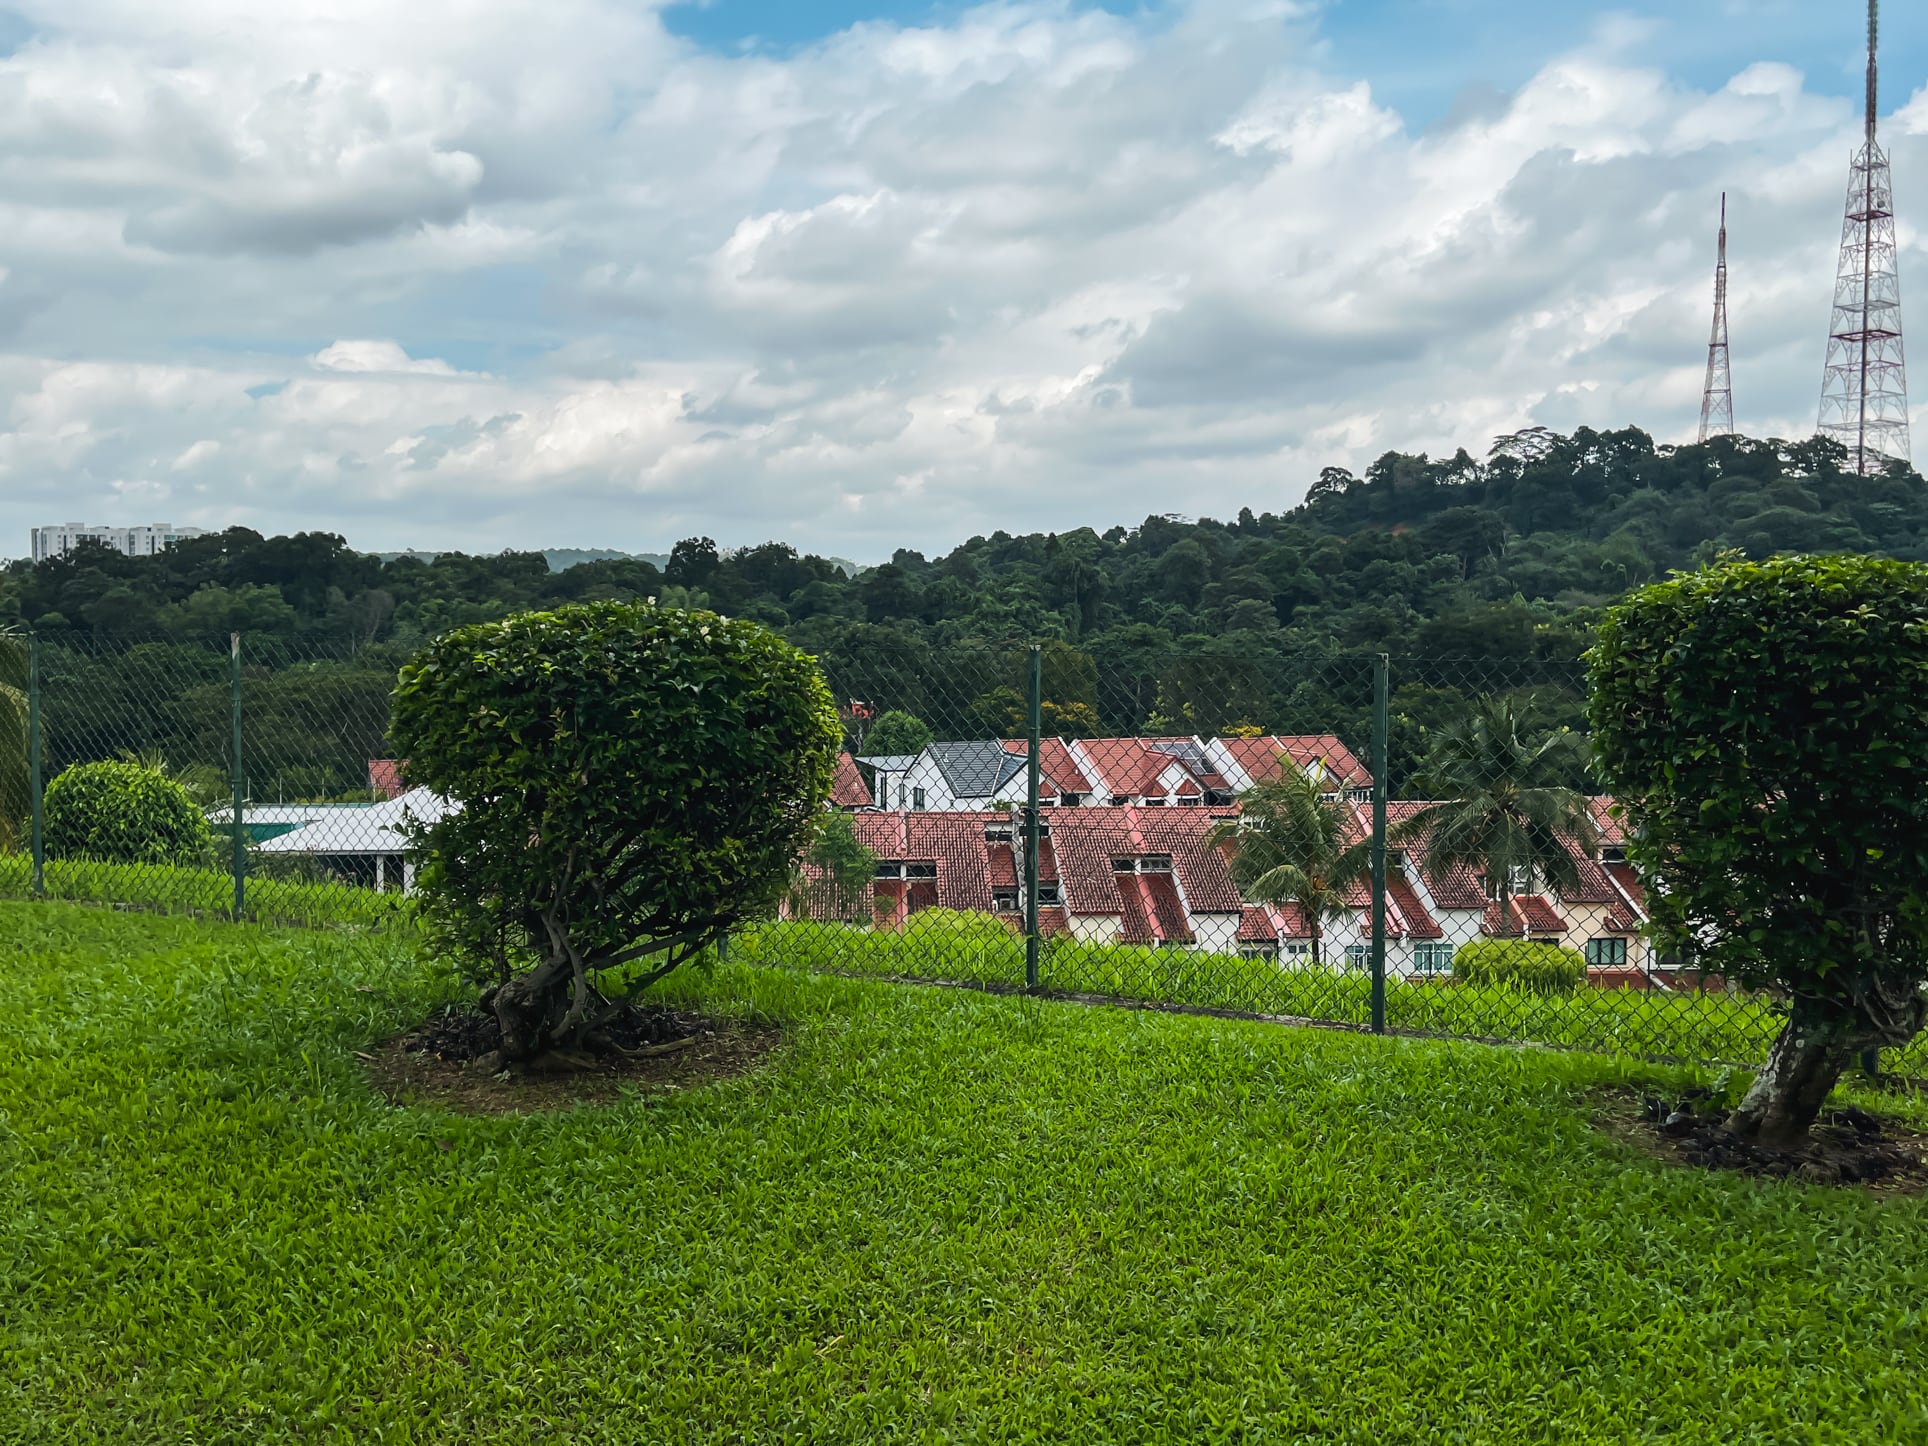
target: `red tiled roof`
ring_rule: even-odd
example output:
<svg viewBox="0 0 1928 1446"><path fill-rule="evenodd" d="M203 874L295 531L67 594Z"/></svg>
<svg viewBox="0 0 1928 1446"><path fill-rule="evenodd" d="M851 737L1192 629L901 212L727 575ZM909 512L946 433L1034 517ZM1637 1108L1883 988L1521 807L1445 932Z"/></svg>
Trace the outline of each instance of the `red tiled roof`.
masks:
<svg viewBox="0 0 1928 1446"><path fill-rule="evenodd" d="M988 847L988 867L990 883L993 888L1015 888L1018 882L1013 848L1007 844L993 844Z"/></svg>
<svg viewBox="0 0 1928 1446"><path fill-rule="evenodd" d="M1040 738L1039 756L1040 794L1059 797L1067 793L1088 794L1093 791L1091 782L1076 761L1062 739L1053 737ZM1011 753L1022 755L1028 752L1028 740L1005 740L1004 747Z"/></svg>
<svg viewBox="0 0 1928 1446"><path fill-rule="evenodd" d="M872 794L851 754L845 752L838 755L829 802L839 808L867 808L873 805Z"/></svg>
<svg viewBox="0 0 1928 1446"><path fill-rule="evenodd" d="M404 761L392 759L368 760L367 768L370 791L388 799L399 798L406 790L402 778Z"/></svg>
<svg viewBox="0 0 1928 1446"><path fill-rule="evenodd" d="M1177 878L1193 913L1238 913L1245 902L1232 878L1226 854L1206 841L1218 822L1202 809L1168 810L1125 810L1143 843L1142 853L1170 853Z"/></svg>
<svg viewBox="0 0 1928 1446"><path fill-rule="evenodd" d="M873 811L852 816L859 841L881 861L934 862L937 867L937 900L939 907L984 912L992 911L989 852L984 835L987 822L1009 823L1008 815L994 811L934 812Z"/></svg>
<svg viewBox="0 0 1928 1446"><path fill-rule="evenodd" d="M1114 875L1114 888L1120 899L1122 922L1118 938L1122 944L1150 944L1153 940L1151 913L1142 875Z"/></svg>
<svg viewBox="0 0 1928 1446"><path fill-rule="evenodd" d="M1603 865L1605 871L1636 907L1644 908L1644 888L1636 871L1631 864L1624 862L1614 862Z"/></svg>
<svg viewBox="0 0 1928 1446"><path fill-rule="evenodd" d="M1038 910L1039 933L1044 937L1057 937L1070 934L1067 912L1061 907L1041 906Z"/></svg>
<svg viewBox="0 0 1928 1446"><path fill-rule="evenodd" d="M1076 752L1090 764L1084 773L1095 780L1108 797L1158 796L1167 791L1158 784L1160 775L1175 765L1188 774L1192 772L1179 757L1157 750L1156 744L1193 744L1192 739L1171 737L1130 737L1077 740ZM1208 773L1202 780L1208 787L1223 787L1223 781Z"/></svg>
<svg viewBox="0 0 1928 1446"><path fill-rule="evenodd" d="M1387 896L1389 919L1389 932L1393 932L1393 919L1398 921L1397 934L1407 937L1436 940L1444 937L1444 931L1426 910L1417 893L1403 877L1389 871L1387 881Z"/></svg>
<svg viewBox="0 0 1928 1446"><path fill-rule="evenodd" d="M1158 938L1163 942L1193 943L1194 936L1172 875L1151 874L1140 876L1156 922Z"/></svg>
<svg viewBox="0 0 1928 1446"><path fill-rule="evenodd" d="M1281 757L1287 758L1308 774L1313 763L1322 765L1325 774L1344 788L1371 787L1371 774L1335 735L1280 735L1257 738L1222 738L1217 741L1241 771L1257 783L1277 778L1281 772Z"/></svg>
<svg viewBox="0 0 1928 1446"><path fill-rule="evenodd" d="M1617 815L1617 801L1611 796L1604 795L1595 797L1590 800L1595 824L1600 836L1602 845L1623 846L1626 841L1623 825Z"/></svg>
<svg viewBox="0 0 1928 1446"><path fill-rule="evenodd" d="M1567 931L1567 923L1545 896L1536 894L1515 897L1509 900L1504 919L1499 902L1493 902L1487 907L1481 927L1482 933L1498 937L1520 937L1524 935L1558 934Z"/></svg>

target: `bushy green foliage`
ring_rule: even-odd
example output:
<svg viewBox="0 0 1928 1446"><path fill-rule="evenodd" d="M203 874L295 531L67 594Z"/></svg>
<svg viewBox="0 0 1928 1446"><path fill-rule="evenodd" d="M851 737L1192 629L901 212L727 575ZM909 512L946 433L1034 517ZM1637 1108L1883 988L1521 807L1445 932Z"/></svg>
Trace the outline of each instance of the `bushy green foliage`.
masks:
<svg viewBox="0 0 1928 1446"><path fill-rule="evenodd" d="M1470 985L1505 985L1531 992L1551 994L1570 993L1586 978L1586 962L1580 951L1551 943L1518 939L1492 939L1473 941L1454 950L1452 978Z"/></svg>
<svg viewBox="0 0 1928 1446"><path fill-rule="evenodd" d="M160 770L144 763L120 761L74 764L63 771L47 785L44 796L45 839L48 856L130 864L186 864L204 861L212 854L213 840L210 824L184 788Z"/></svg>
<svg viewBox="0 0 1928 1446"><path fill-rule="evenodd" d="M1733 560L1644 589L1606 615L1592 659L1592 719L1601 768L1625 809L1631 856L1647 875L1654 922L1662 935L1708 971L1755 986L1775 986L1792 1000L1788 1060L1771 1063L1762 1080L1804 1055L1808 1095L1822 1095L1853 1050L1907 1042L1922 1025L1928 976L1928 565L1858 557L1789 557L1760 563Z"/></svg>
<svg viewBox="0 0 1928 1446"><path fill-rule="evenodd" d="M885 711L876 718L864 735L861 746L865 754L871 756L906 756L918 754L933 741L932 730L912 713L894 709Z"/></svg>
<svg viewBox="0 0 1928 1446"><path fill-rule="evenodd" d="M912 913L899 931L905 948L939 954L950 948L975 949L1016 946L1020 960L1023 948L1011 925L994 915L965 910L931 908Z"/></svg>
<svg viewBox="0 0 1928 1446"><path fill-rule="evenodd" d="M430 916L467 952L489 959L506 976L495 996L507 1050L519 1056L580 1035L593 1024L596 973L648 957L655 975L674 969L732 927L774 911L814 830L830 786L841 729L814 662L756 623L643 604L581 604L455 630L426 648L402 670L395 696L393 729L412 781L460 804L423 833L430 860L418 879Z"/></svg>

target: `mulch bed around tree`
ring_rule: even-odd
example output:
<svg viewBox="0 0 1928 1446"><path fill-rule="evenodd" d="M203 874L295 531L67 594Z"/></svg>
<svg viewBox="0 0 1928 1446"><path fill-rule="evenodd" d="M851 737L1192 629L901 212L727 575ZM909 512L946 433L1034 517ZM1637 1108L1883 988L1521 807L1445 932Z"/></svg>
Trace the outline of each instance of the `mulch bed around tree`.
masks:
<svg viewBox="0 0 1928 1446"><path fill-rule="evenodd" d="M1660 1159L1681 1164L1822 1185L1851 1185L1884 1195L1915 1195L1928 1190L1928 1136L1905 1124L1852 1107L1825 1110L1804 1147L1788 1150L1764 1147L1730 1136L1722 1127L1726 1113L1710 1091L1698 1088L1681 1095L1658 1095L1622 1089L1603 1090L1600 1123L1607 1132Z"/></svg>
<svg viewBox="0 0 1928 1446"><path fill-rule="evenodd" d="M373 1085L395 1103L430 1104L468 1114L526 1113L613 1101L638 1092L667 1092L696 1087L747 1072L780 1042L782 1032L773 1026L741 1024L659 1006L628 1006L604 1025L584 1052L546 1056L525 1066L504 1067L499 1053L500 1033L495 1016L471 1005L446 1010L413 1031L359 1055Z"/></svg>

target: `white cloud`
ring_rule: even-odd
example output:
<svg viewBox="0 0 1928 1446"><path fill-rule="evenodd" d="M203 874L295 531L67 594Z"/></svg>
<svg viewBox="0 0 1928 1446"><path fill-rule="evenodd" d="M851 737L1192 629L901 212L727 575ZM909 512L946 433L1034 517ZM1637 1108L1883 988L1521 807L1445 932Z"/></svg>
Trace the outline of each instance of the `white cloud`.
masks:
<svg viewBox="0 0 1928 1446"><path fill-rule="evenodd" d="M1853 114L1783 65L1745 63L1716 91L1694 91L1654 66L1646 32L1614 21L1499 102L1441 130L1415 131L1360 78L1322 70L1312 7L1199 0L1134 19L1042 0L992 4L924 28L868 24L785 59L699 54L665 36L651 8L610 0L294 1L268 8L238 0L30 0L40 37L0 60L0 143L9 158L0 222L0 527L165 498L196 524L336 528L363 546L662 545L695 531L738 543L772 535L859 557L1000 528L1058 527L1289 505L1325 462L1361 464L1386 446L1448 450L1524 424L1640 425L1679 439L1696 417L1717 193L1730 191L1737 411L1748 429L1798 434L1810 426ZM1918 94L1888 127L1904 212L1928 194L1928 99ZM1928 276L1907 225L1903 271Z"/></svg>
<svg viewBox="0 0 1928 1446"><path fill-rule="evenodd" d="M435 358L413 359L397 342L382 340L340 340L317 352L311 361L320 369L334 372L416 374L454 376L456 371L446 362Z"/></svg>

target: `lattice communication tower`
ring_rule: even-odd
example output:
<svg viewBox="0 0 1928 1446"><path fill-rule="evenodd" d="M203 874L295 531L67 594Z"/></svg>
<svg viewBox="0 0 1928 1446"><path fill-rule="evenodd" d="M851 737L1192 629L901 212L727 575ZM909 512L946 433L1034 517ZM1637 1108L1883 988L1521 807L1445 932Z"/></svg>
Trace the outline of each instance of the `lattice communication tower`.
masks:
<svg viewBox="0 0 1928 1446"><path fill-rule="evenodd" d="M1864 142L1852 160L1819 415L1819 431L1843 442L1854 470L1865 474L1882 471L1890 459L1911 461L1911 454L1890 162L1877 140L1877 74L1878 0L1869 0L1868 53Z"/></svg>

